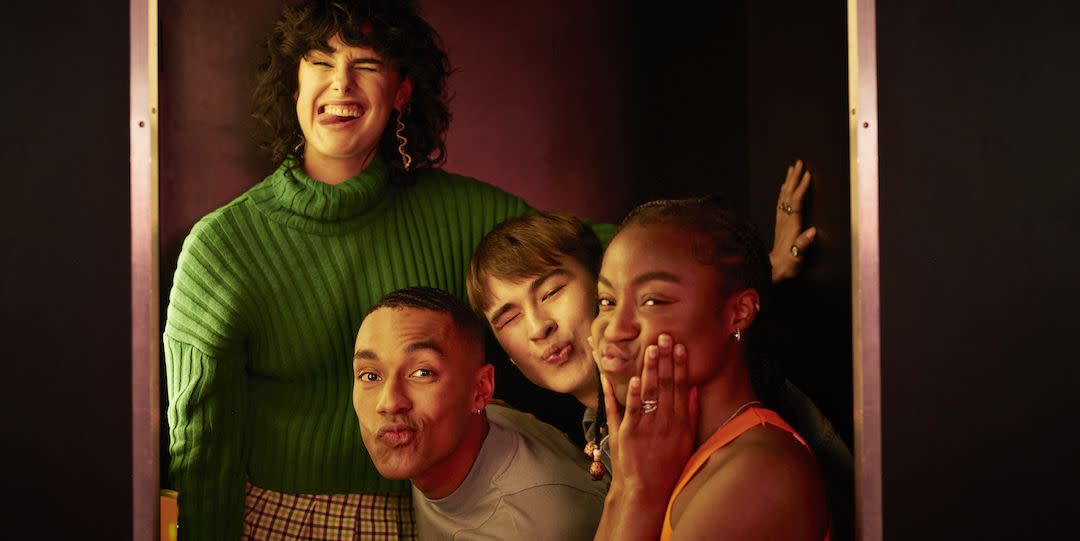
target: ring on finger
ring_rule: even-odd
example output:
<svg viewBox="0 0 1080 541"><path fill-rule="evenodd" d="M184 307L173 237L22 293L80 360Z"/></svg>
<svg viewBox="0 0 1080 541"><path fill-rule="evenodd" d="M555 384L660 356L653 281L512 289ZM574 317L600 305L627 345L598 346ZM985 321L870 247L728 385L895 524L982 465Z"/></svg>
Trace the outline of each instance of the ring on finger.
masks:
<svg viewBox="0 0 1080 541"><path fill-rule="evenodd" d="M799 247L795 244L792 244L790 248L790 252L794 257L798 258L800 255L800 251Z"/></svg>
<svg viewBox="0 0 1080 541"><path fill-rule="evenodd" d="M785 202L780 202L779 209L787 215L791 215L798 212L798 210L794 209L789 203Z"/></svg>
<svg viewBox="0 0 1080 541"><path fill-rule="evenodd" d="M658 407L658 400L642 400L641 412L644 414L649 414L655 412Z"/></svg>

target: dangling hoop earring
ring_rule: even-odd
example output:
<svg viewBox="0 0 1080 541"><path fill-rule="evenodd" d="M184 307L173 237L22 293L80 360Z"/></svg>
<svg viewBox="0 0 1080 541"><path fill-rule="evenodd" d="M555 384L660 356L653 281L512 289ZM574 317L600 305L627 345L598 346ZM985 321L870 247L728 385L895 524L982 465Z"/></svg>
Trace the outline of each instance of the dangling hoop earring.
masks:
<svg viewBox="0 0 1080 541"><path fill-rule="evenodd" d="M299 142L295 145L293 149L295 154L299 157L300 150L305 145L305 139L303 133L299 133Z"/></svg>
<svg viewBox="0 0 1080 541"><path fill-rule="evenodd" d="M402 164L406 172L409 171L412 160L411 156L406 152L405 148L408 141L404 134L405 126L401 118L406 114L407 106L402 108L402 111L397 115L396 122L396 136L399 143L398 150L402 160Z"/></svg>

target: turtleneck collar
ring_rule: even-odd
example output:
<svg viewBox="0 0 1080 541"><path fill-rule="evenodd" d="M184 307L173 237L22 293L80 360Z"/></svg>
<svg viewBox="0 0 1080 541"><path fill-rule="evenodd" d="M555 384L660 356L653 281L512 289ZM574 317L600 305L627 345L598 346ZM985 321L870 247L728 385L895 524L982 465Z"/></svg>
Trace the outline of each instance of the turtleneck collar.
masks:
<svg viewBox="0 0 1080 541"><path fill-rule="evenodd" d="M384 163L377 157L360 173L337 185L326 184L311 177L304 172L301 162L295 156L289 156L267 180L266 189L252 195L255 202L269 217L290 227L321 234L331 234L355 229L363 225L376 209L385 201L389 191L388 172Z"/></svg>

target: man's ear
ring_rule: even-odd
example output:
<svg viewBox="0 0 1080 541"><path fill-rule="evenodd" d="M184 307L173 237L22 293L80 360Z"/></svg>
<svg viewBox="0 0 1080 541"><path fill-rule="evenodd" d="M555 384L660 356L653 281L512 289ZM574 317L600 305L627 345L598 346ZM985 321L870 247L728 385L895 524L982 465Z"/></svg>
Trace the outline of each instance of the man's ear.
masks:
<svg viewBox="0 0 1080 541"><path fill-rule="evenodd" d="M758 293L755 289L749 289L733 294L732 298L729 302L731 313L730 323L733 331L736 330L744 331L752 325L760 309L760 297Z"/></svg>
<svg viewBox="0 0 1080 541"><path fill-rule="evenodd" d="M473 410L481 410L491 401L494 391L494 370L493 365L489 363L485 363L476 372L474 378L474 385Z"/></svg>
<svg viewBox="0 0 1080 541"><path fill-rule="evenodd" d="M400 113L404 108L410 99L413 88L413 83L410 76L405 76L399 85L395 95L394 108Z"/></svg>

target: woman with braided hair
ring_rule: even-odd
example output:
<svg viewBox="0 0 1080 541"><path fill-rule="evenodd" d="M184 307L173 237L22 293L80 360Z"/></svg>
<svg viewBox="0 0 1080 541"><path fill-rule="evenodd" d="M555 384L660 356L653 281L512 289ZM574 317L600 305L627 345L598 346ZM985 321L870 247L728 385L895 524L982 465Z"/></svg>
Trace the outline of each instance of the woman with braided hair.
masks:
<svg viewBox="0 0 1080 541"><path fill-rule="evenodd" d="M778 377L754 348L764 334L758 315L768 303L767 294L772 275L768 257L753 229L709 198L655 201L638 207L627 216L604 255L598 279L599 314L593 322L591 338L602 377L610 431L610 443L614 474L597 539L679 539L683 538L828 539L830 530L824 485L814 457L804 439L764 403L777 395ZM667 335L680 346L672 363L659 362L658 337ZM662 442L664 452L657 454L657 442Z"/></svg>

